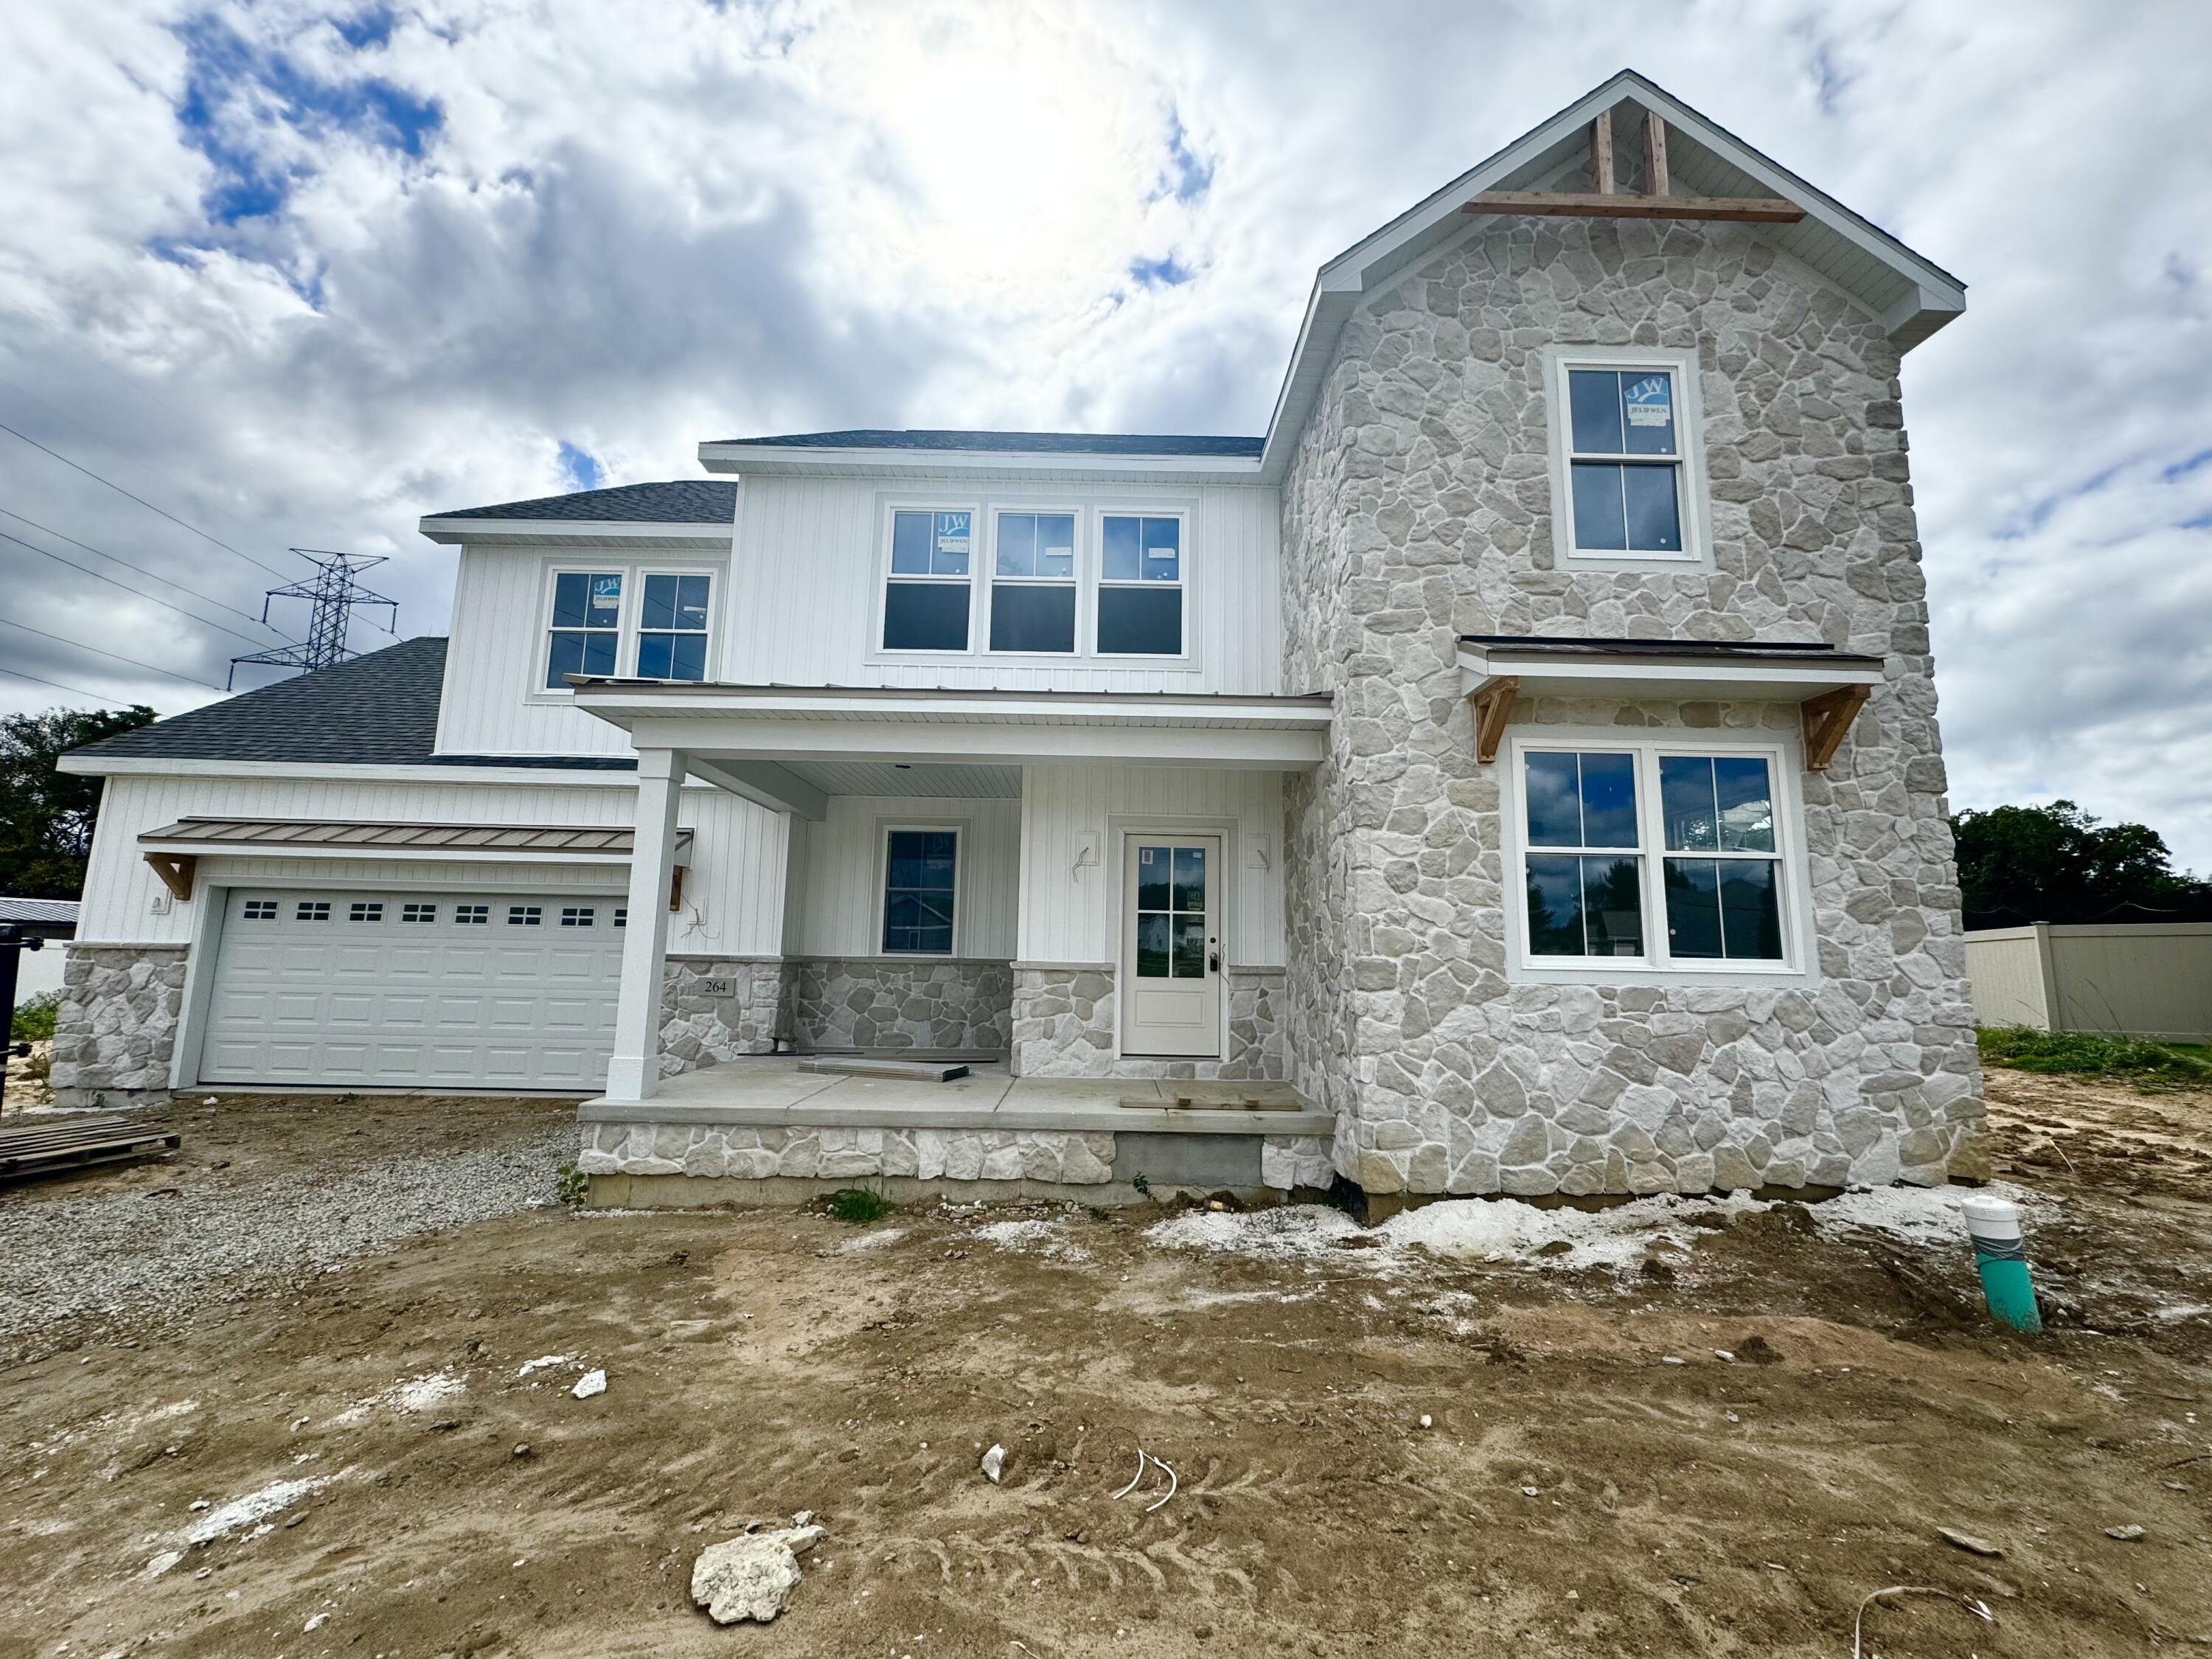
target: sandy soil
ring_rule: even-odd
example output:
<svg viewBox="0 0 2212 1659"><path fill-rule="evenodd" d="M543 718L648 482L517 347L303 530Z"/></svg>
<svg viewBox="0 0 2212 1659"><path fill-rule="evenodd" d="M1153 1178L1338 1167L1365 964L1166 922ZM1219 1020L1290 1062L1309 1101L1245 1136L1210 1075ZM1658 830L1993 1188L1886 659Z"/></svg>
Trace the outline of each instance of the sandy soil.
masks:
<svg viewBox="0 0 2212 1659"><path fill-rule="evenodd" d="M1999 1171L2056 1200L2031 1249L2055 1322L2033 1342L1995 1334L1978 1309L1967 1256L1870 1233L1826 1239L1796 1206L1703 1221L1626 1277L1343 1246L1284 1261L1165 1249L1146 1235L1161 1212L903 1211L866 1230L789 1212L579 1215L551 1208L471 1225L143 1328L57 1330L45 1354L0 1372L1 1655L688 1656L1318 1654L1848 1654L1860 1599L1887 1584L1946 1589L1868 1612L1869 1650L1890 1656L2128 1655L2211 1642L2212 1345L2202 1309L2212 1301L2212 1097L2142 1096L1997 1073L1992 1088ZM538 1134L559 1108L365 1102L296 1114L240 1103L198 1115L178 1163L94 1182L295 1177L419 1147L426 1113L456 1146ZM828 1526L788 1612L774 1627L714 1628L689 1601L690 1564L703 1545L805 1508ZM182 1541L220 1507L281 1481L327 1482L204 1547ZM1175 1497L1158 1474L1117 1502L1143 1446L1176 1470ZM1052 1226L1007 1249L981 1228L1028 1217ZM1988 1539L2002 1555L1972 1556L1938 1540L1938 1525ZM580 1401L569 1387L585 1365L605 1369L607 1392ZM976 1469L993 1441L1011 1449L1003 1486Z"/></svg>

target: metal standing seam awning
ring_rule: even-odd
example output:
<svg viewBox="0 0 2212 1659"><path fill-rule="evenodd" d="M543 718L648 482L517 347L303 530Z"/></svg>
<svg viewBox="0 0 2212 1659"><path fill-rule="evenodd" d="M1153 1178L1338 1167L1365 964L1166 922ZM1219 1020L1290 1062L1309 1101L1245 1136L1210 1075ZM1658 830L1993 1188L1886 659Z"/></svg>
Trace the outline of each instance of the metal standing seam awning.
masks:
<svg viewBox="0 0 2212 1659"><path fill-rule="evenodd" d="M1098 764L1185 766L1272 770L1311 770L1324 760L1332 714L1329 696L939 688L792 686L570 678L577 706L626 731L635 749L681 752L688 773L760 804L811 820L823 817L828 794L793 771L790 762L882 760L911 765Z"/></svg>
<svg viewBox="0 0 2212 1659"><path fill-rule="evenodd" d="M1856 713L1885 676L1884 659L1877 655L1845 652L1822 642L1746 642L1552 636L1462 635L1458 653L1463 693L1474 702L1479 762L1492 763L1518 696L1598 696L1631 700L1768 701L1794 702L1801 708L1808 769L1825 770Z"/></svg>
<svg viewBox="0 0 2212 1659"><path fill-rule="evenodd" d="M624 826L496 825L368 821L189 817L138 835L142 854L177 898L190 899L198 857L209 855L246 854L376 860L428 859L465 862L584 864L628 866L634 849L634 831ZM680 895L681 869L688 862L692 831L683 829L677 836L677 884L671 908Z"/></svg>

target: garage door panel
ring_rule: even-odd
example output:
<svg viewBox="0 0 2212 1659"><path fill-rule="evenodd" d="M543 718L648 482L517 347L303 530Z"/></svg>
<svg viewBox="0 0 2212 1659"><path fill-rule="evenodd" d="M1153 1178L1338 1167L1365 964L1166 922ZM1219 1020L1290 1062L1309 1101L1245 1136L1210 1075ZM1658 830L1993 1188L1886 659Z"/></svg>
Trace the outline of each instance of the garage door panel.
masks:
<svg viewBox="0 0 2212 1659"><path fill-rule="evenodd" d="M278 892L234 890L216 965L201 1070L207 1082L589 1089L603 1083L618 994L622 934L612 930L554 929L561 907L538 896ZM540 929L515 926L516 939L499 938L511 906L537 906L548 921ZM489 904L492 921L487 928L453 921L459 902ZM435 903L435 922L404 924L396 920L408 902ZM246 903L276 900L276 917L243 920ZM301 919L301 906L328 901L331 921ZM354 904L382 905L377 921L348 921Z"/></svg>

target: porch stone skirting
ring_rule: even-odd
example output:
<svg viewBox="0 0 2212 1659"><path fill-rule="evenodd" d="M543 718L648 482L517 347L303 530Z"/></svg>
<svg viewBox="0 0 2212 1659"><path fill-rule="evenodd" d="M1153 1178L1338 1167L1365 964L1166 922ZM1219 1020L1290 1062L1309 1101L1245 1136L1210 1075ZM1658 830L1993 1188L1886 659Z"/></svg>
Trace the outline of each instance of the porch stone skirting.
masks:
<svg viewBox="0 0 2212 1659"><path fill-rule="evenodd" d="M187 951L184 945L106 945L69 944L52 1054L51 1083L56 1105L87 1106L102 1095L168 1097L172 1056L182 1011Z"/></svg>
<svg viewBox="0 0 2212 1659"><path fill-rule="evenodd" d="M778 1039L791 1037L790 1009L796 964L773 958L671 957L665 963L659 1071L665 1077L745 1056L775 1054Z"/></svg>
<svg viewBox="0 0 2212 1659"><path fill-rule="evenodd" d="M663 1124L647 1122L585 1124L577 1168L586 1176L684 1176L740 1182L908 1177L922 1181L1017 1182L1101 1188L1115 1182L1117 1135L1097 1132ZM1301 1135L1264 1137L1260 1155L1261 1184L1277 1190L1328 1186L1335 1176L1328 1138ZM750 1201L744 1188L732 1187L725 1201Z"/></svg>
<svg viewBox="0 0 2212 1659"><path fill-rule="evenodd" d="M869 958L809 957L797 959L793 1023L801 1048L976 1049L1001 1054L1008 1050L1012 1028L1012 971L1004 961L963 959L903 962Z"/></svg>
<svg viewBox="0 0 2212 1659"><path fill-rule="evenodd" d="M1218 1060L1115 1057L1116 975L1110 966L1017 966L1012 972L1012 1071L1020 1077L1117 1077L1191 1080L1283 1081L1288 1078L1286 1042L1282 1025L1285 969L1227 967L1223 973L1227 995L1224 1058Z"/></svg>

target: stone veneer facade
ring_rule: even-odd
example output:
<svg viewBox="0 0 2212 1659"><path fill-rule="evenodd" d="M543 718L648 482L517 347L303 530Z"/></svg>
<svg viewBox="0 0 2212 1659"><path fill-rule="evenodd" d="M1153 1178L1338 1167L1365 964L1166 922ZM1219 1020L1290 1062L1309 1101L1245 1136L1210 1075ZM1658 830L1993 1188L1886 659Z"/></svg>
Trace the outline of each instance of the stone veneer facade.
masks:
<svg viewBox="0 0 2212 1659"><path fill-rule="evenodd" d="M167 1100L175 1038L182 1012L187 953L184 946L73 944L68 945L49 1080L57 1106L82 1107L100 1103L99 1096L115 1096L148 1103Z"/></svg>
<svg viewBox="0 0 2212 1659"><path fill-rule="evenodd" d="M1116 1028L1115 972L1108 967L1017 966L1012 974L1012 1070L1017 1076L1249 1081L1286 1081L1286 1050L1281 1019L1285 969L1228 967L1223 973L1227 1000L1225 1058L1218 1060L1117 1057L1115 1052Z"/></svg>
<svg viewBox="0 0 2212 1659"><path fill-rule="evenodd" d="M1012 1032L1012 971L1004 961L965 960L890 961L874 958L807 957L797 961L793 1021L800 1047L1007 1051Z"/></svg>
<svg viewBox="0 0 2212 1659"><path fill-rule="evenodd" d="M1329 757L1286 786L1291 1079L1338 1116L1335 1165L1370 1192L1630 1192L1942 1179L1980 1123L1979 1089L1894 346L1876 324L1742 228L1607 220L1486 219L1352 317L1291 467L1282 506L1286 690L1334 694ZM1480 765L1455 653L1463 633L1825 642L1886 657L1889 671L1826 772L1802 774L1819 972L1802 987L1571 986L1509 980L1499 763ZM1554 555L1544 347L1558 344L1652 346L1696 352L1715 568L1566 569ZM1515 720L1638 728L1795 727L1795 709L1769 705L1571 703L1534 701Z"/></svg>
<svg viewBox="0 0 2212 1659"><path fill-rule="evenodd" d="M774 1054L779 1040L789 1041L793 1035L791 1005L798 970L794 963L774 958L671 957L664 965L660 1070L665 1076L721 1063L745 1055ZM709 994L706 986L715 980L729 981L732 993Z"/></svg>

